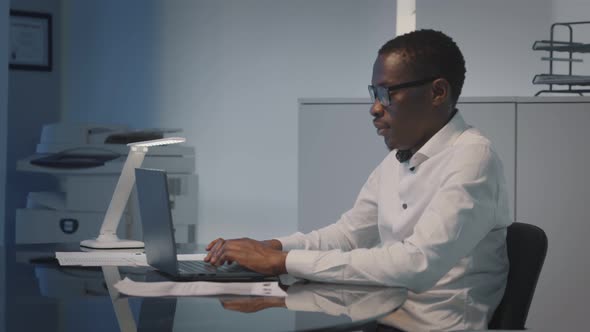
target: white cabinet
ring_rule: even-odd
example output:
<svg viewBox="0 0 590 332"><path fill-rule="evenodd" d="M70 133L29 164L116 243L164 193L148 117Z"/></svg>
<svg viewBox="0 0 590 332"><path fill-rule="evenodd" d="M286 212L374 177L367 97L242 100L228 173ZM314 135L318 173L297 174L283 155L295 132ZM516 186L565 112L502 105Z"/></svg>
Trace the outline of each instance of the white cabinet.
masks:
<svg viewBox="0 0 590 332"><path fill-rule="evenodd" d="M588 145L590 141L590 101L583 102L537 103L523 103L518 105L517 148L517 218L522 221L540 226L548 235L548 252L530 311L527 327L532 329L563 330L567 327L579 327L587 325L588 313L587 300L590 296L588 285L590 278L590 267L588 267L590 248L590 215L588 207L590 203L590 177L588 170L590 163L590 149ZM575 98L582 102L583 98Z"/></svg>
<svg viewBox="0 0 590 332"><path fill-rule="evenodd" d="M549 250L530 311L527 327L560 330L565 326L584 326L587 319L586 299L590 297L590 289L586 286L590 276L587 255L590 251L590 214L586 205L590 205L590 176L587 171L590 164L590 97L499 97L477 98L461 98L458 106L466 121L478 128L491 140L503 163L515 220L540 226L548 234ZM300 103L299 119L298 226L299 231L309 231L329 224L337 220L341 214L351 207L362 185L370 173L388 152L381 137L376 135L369 112L369 99L302 99Z"/></svg>

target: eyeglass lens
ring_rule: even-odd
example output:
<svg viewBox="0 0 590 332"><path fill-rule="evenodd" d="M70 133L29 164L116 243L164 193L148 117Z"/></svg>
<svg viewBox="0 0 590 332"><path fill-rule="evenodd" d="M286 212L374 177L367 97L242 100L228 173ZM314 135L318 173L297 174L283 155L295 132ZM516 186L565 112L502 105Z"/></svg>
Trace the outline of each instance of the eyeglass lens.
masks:
<svg viewBox="0 0 590 332"><path fill-rule="evenodd" d="M388 89L383 87L377 86L378 87L372 86L368 86L369 93L371 98L371 101L374 103L377 99L384 106L389 106L390 102L389 98L390 98Z"/></svg>

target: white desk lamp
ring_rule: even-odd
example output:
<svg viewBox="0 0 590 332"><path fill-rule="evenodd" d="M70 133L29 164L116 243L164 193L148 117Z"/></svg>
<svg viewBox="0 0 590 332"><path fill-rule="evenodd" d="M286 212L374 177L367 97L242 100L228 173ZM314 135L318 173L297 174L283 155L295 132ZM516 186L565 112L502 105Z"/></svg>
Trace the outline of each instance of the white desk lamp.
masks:
<svg viewBox="0 0 590 332"><path fill-rule="evenodd" d="M117 229L135 182L135 168L140 167L149 148L153 146L176 144L185 142L186 138L176 137L171 137L159 139L132 143L128 144L130 150L121 173L101 227L98 238L81 241L80 246L93 249L140 249L144 247L144 243L140 241L120 239L116 236Z"/></svg>

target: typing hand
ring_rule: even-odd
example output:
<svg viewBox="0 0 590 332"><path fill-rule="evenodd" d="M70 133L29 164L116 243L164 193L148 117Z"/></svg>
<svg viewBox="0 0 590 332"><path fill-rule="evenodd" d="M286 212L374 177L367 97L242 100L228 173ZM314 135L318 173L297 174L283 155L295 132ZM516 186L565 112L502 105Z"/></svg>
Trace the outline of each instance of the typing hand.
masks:
<svg viewBox="0 0 590 332"><path fill-rule="evenodd" d="M276 244L269 243L269 241L262 242L247 238L226 240L219 238L210 243L206 249L208 253L204 260L216 266L219 266L225 263L229 263L236 262L254 271L267 275L277 275L287 273L285 264L287 253L275 248L277 248Z"/></svg>

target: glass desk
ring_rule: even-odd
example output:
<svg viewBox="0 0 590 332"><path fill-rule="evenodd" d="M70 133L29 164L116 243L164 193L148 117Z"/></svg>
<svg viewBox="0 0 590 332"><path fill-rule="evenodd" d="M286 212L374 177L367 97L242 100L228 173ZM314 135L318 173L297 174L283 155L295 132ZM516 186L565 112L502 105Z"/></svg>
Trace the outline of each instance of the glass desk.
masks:
<svg viewBox="0 0 590 332"><path fill-rule="evenodd" d="M78 251L77 244L57 244L53 245L26 245L2 251L6 258L5 317L6 331L141 331L146 330L169 331L288 331L326 330L341 331L359 330L375 319L394 311L405 302L406 293L405 289L364 286L354 286L314 283L297 283L286 287L286 297L235 296L182 297L129 297L118 293L113 284L126 277L135 281L145 281L156 274L147 267L62 267L48 258L56 251ZM191 252L190 247L184 247L182 252Z"/></svg>
<svg viewBox="0 0 590 332"><path fill-rule="evenodd" d="M55 244L51 245L21 245L1 252L5 259L5 318L5 331L368 331L463 330L461 314L465 304L440 292L415 294L400 288L317 283L294 283L286 287L286 297L229 296L130 297L120 294L113 285L125 277L135 281L153 281L152 276L157 275L148 267L60 267L55 260L47 259L56 251L79 251L78 244ZM179 250L185 253L194 252L198 248L182 245Z"/></svg>

